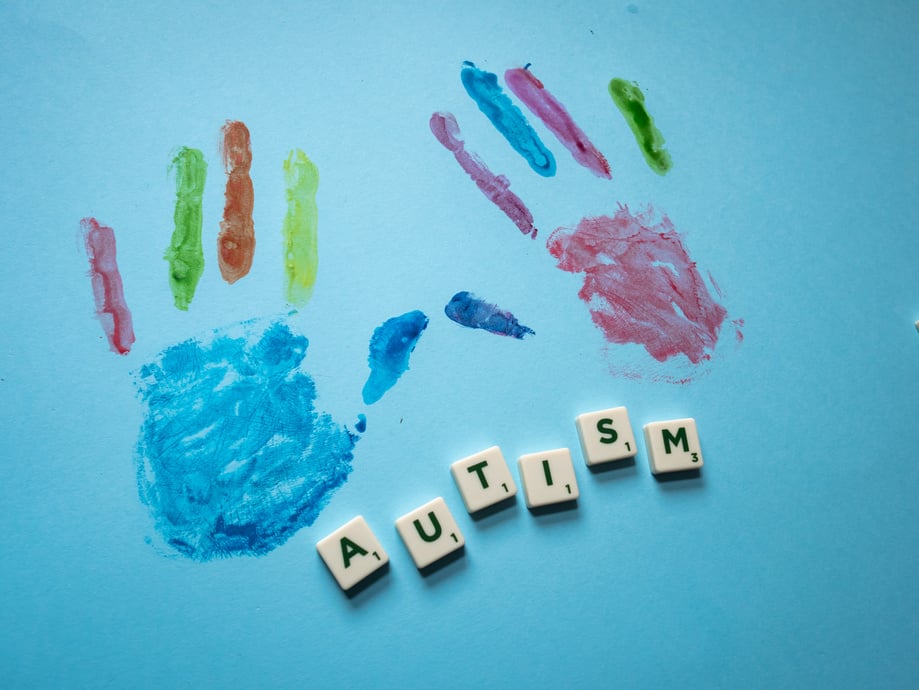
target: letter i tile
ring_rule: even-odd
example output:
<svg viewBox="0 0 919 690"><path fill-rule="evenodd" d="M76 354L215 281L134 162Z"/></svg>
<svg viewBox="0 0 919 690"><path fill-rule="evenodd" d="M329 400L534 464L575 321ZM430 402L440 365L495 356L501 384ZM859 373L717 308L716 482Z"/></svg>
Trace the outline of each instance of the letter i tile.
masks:
<svg viewBox="0 0 919 690"><path fill-rule="evenodd" d="M569 449L562 448L518 457L518 467L528 508L537 508L576 500L580 494Z"/></svg>

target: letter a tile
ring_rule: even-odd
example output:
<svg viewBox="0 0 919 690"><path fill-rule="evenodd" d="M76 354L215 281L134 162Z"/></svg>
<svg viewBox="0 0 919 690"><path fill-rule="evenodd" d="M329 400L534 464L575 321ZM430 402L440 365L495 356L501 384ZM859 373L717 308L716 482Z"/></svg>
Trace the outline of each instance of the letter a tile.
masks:
<svg viewBox="0 0 919 690"><path fill-rule="evenodd" d="M362 516L358 516L318 542L316 547L319 554L343 590L348 590L388 563L388 556Z"/></svg>

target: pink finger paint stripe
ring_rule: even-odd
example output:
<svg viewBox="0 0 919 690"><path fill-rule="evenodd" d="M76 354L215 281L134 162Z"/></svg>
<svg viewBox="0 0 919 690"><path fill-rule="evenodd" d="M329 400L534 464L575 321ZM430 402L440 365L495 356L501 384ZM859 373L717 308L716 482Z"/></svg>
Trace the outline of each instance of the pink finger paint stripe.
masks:
<svg viewBox="0 0 919 690"><path fill-rule="evenodd" d="M81 224L85 246L90 265L90 271L97 315L107 336L112 351L121 354L127 354L135 340L131 314L125 302L122 281L117 265L115 236L112 228L102 225L95 218L87 217L82 220Z"/></svg>
<svg viewBox="0 0 919 690"><path fill-rule="evenodd" d="M566 109L527 68L516 68L505 71L505 82L511 90L549 129L572 154L576 161L599 177L612 179L609 163L603 155L592 143L584 132L574 121Z"/></svg>
<svg viewBox="0 0 919 690"><path fill-rule="evenodd" d="M504 212L525 235L535 238L538 232L532 214L520 198L509 189L510 181L503 175L494 175L476 154L466 151L456 119L451 113L433 113L430 119L430 127L433 134L444 147L451 151L462 168L474 181L483 194Z"/></svg>

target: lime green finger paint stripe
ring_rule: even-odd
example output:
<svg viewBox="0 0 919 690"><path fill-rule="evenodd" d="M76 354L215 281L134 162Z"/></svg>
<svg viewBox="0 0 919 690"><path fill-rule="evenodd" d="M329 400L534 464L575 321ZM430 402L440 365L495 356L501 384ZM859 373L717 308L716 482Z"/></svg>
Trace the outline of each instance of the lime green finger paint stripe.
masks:
<svg viewBox="0 0 919 690"><path fill-rule="evenodd" d="M669 154L663 146L664 142L664 137L654 124L654 120L648 113L644 104L644 96L636 83L614 77L609 84L609 92L614 102L629 125L649 167L660 175L664 175L673 165Z"/></svg>
<svg viewBox="0 0 919 690"><path fill-rule="evenodd" d="M187 310L192 300L204 267L204 257L202 245L202 198L206 179L207 165L200 150L182 147L174 157L171 168L175 170L176 184L176 202L174 214L174 229L170 244L163 257L169 262L169 280L176 307L181 310Z"/></svg>
<svg viewBox="0 0 919 690"><path fill-rule="evenodd" d="M304 306L312 295L318 267L318 250L317 239L318 217L316 198L319 181L318 169L302 150L294 149L284 162L287 208L282 231L285 251L286 297L289 303L298 307Z"/></svg>

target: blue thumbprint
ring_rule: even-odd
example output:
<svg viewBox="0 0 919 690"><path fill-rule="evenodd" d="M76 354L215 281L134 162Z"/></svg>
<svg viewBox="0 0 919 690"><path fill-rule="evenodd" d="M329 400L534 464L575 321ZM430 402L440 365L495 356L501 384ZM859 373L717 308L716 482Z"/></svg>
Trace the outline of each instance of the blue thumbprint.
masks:
<svg viewBox="0 0 919 690"><path fill-rule="evenodd" d="M157 531L177 551L198 561L237 555L262 555L282 544L299 529L313 523L334 492L348 480L357 436L315 408L316 388L312 378L300 369L308 348L307 337L292 334L286 323L277 321L260 330L251 321L230 328L215 330L207 340L188 340L168 348L135 373L139 395L146 408L137 446L139 494L154 518Z"/></svg>
<svg viewBox="0 0 919 690"><path fill-rule="evenodd" d="M399 379L408 368L409 357L422 333L428 325L428 317L421 311L415 310L389 319L376 328L370 340L368 362L371 372L362 392L363 402L368 405L377 402Z"/></svg>

